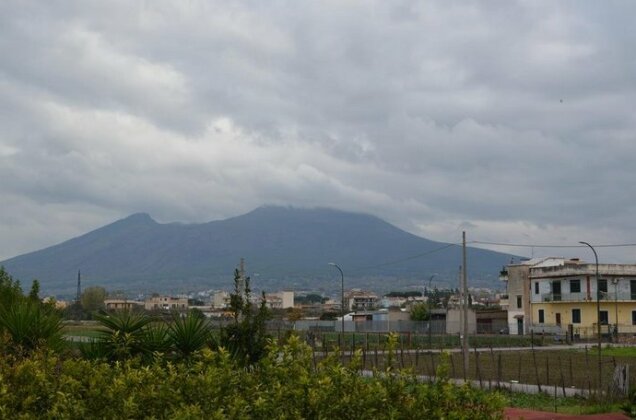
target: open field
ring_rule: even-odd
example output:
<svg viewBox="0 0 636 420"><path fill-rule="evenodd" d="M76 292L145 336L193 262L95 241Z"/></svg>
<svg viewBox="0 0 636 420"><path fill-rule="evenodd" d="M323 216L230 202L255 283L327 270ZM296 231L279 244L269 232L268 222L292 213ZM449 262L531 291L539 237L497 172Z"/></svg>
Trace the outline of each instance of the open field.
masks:
<svg viewBox="0 0 636 420"><path fill-rule="evenodd" d="M553 392L555 385L560 394L564 394L563 388L574 388L592 391L598 389L598 354L594 347L585 348L551 349L550 345L555 344L552 340L539 337L499 335L479 335L470 337L469 371L464 372L462 354L456 350L461 346L457 335L436 335L400 333L394 361L397 367L411 369L414 373L434 377L441 360L440 349L446 350L453 349L448 358L448 372L450 377L472 379L481 382L484 387L496 386L498 382L514 382L538 385ZM383 333L344 333L345 351L360 350L364 369L382 369L386 363L387 335ZM636 347L611 347L603 349L601 364L604 390L610 382L615 366L622 364L630 366L630 383L636 383ZM327 354L338 350L343 335L333 332L293 332L286 330L269 331L275 340L284 340L288 335L297 333L314 349L314 358L318 360ZM64 334L69 336L94 338L98 336L98 324L90 322L77 323L64 326ZM533 343L537 346L544 344L539 350L531 348Z"/></svg>
<svg viewBox="0 0 636 420"><path fill-rule="evenodd" d="M598 389L598 354L589 349L527 350L498 350L494 349L484 351L471 349L469 357L469 369L465 374L463 368L463 357L460 351L452 351L444 357L437 351L421 350L406 350L398 349L394 357L394 363L397 367L409 369L418 374L434 377L443 357L447 360L449 377L476 380L485 388L497 387L499 382L514 382L539 385L541 391L553 393L556 385L557 395L565 395L564 388L577 388L593 393ZM636 383L636 356L615 356L603 353L601 361L603 389L606 390L611 381L615 366L622 364L629 365L630 383ZM361 348L363 368L368 369L383 369L386 362L386 353L380 350L365 351Z"/></svg>
<svg viewBox="0 0 636 420"><path fill-rule="evenodd" d="M62 331L65 336L97 338L99 334L99 327L98 323L90 321L83 321L80 323L75 323L67 322L65 323Z"/></svg>

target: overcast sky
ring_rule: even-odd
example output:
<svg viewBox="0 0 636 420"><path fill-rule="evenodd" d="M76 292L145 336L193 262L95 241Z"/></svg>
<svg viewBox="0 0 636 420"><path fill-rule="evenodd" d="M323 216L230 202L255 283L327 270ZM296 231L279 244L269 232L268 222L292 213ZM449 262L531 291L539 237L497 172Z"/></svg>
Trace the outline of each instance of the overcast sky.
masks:
<svg viewBox="0 0 636 420"><path fill-rule="evenodd" d="M2 0L0 12L0 260L61 242L135 212L145 211L160 222L205 222L242 214L264 204L331 207L374 214L410 232L438 241L459 242L465 229L469 240L570 245L582 240L597 244L636 243L636 35L634 2L566 1L306 1L44 1ZM590 250L494 249L535 256L577 254L590 261ZM601 260L636 262L636 248L599 249Z"/></svg>

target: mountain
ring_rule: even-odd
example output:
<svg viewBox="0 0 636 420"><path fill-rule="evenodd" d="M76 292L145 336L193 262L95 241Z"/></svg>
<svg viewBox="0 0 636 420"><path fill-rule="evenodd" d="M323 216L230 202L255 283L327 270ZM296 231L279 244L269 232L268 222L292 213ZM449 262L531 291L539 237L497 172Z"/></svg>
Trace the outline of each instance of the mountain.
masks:
<svg viewBox="0 0 636 420"><path fill-rule="evenodd" d="M305 209L267 206L237 217L202 224L158 223L147 214L136 214L57 245L0 262L15 277L26 283L38 278L45 293L72 295L75 290L77 271L82 270L83 285L101 285L111 290L181 292L211 288L232 288L232 272L243 257L255 289L277 290L281 288L338 290L339 274L328 262L335 261L344 270L346 287L365 287L380 291L423 284L435 272L434 283L456 286L461 258L461 247L432 241L406 232L374 216L327 209ZM497 276L501 266L509 262L510 255L469 247L467 266L471 285L497 287Z"/></svg>

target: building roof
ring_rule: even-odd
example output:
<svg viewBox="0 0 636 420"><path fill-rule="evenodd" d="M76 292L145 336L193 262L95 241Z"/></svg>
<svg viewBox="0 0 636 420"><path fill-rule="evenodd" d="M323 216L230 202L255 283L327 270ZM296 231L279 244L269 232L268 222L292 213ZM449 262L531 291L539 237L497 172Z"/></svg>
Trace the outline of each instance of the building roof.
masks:
<svg viewBox="0 0 636 420"><path fill-rule="evenodd" d="M565 264L566 259L563 257L536 257L538 258L533 258L519 262L520 263L510 264L511 265L519 265L535 267L545 267L560 266Z"/></svg>

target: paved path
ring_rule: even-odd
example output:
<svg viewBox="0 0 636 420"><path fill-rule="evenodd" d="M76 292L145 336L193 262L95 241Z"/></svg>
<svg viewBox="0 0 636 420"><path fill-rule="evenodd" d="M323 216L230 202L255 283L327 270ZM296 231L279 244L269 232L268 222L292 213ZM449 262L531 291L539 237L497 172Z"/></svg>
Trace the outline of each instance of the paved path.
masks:
<svg viewBox="0 0 636 420"><path fill-rule="evenodd" d="M599 420L626 420L630 418L623 413L609 413L589 415L574 415L531 410L527 409L511 408L504 408L504 418L507 420L515 420L519 419L528 420L546 420L557 419L561 420L572 419Z"/></svg>

